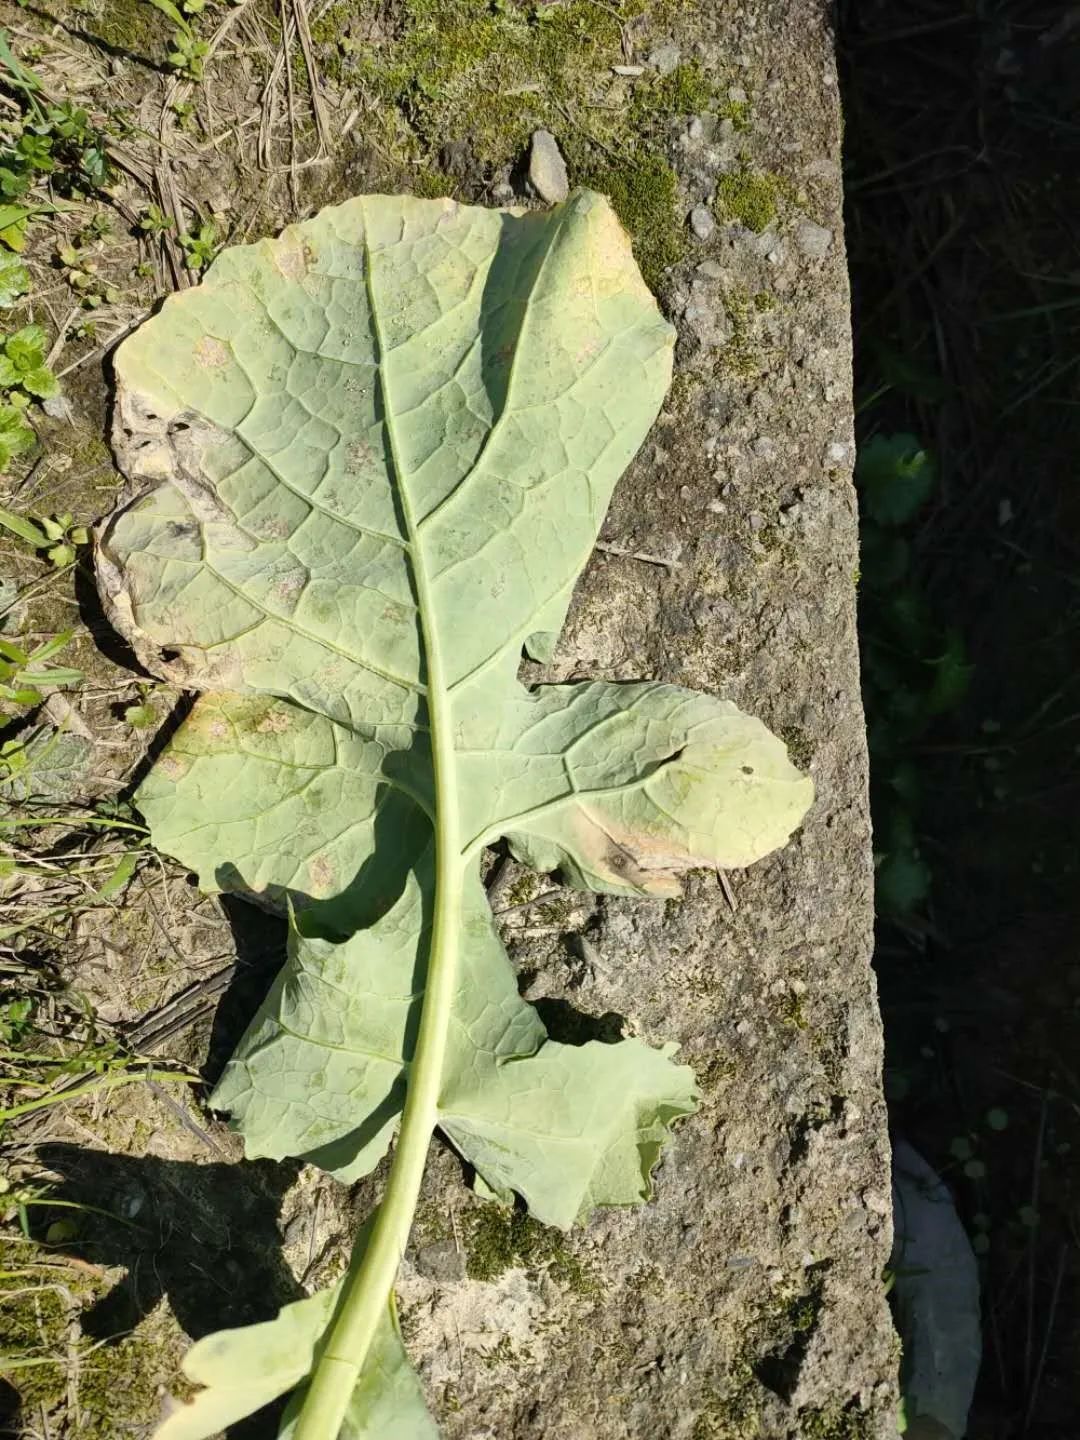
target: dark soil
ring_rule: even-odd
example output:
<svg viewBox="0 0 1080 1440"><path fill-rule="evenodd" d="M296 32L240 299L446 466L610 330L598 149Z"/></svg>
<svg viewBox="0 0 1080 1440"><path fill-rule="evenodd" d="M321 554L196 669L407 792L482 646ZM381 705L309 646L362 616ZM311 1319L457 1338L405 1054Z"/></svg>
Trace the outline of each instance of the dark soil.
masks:
<svg viewBox="0 0 1080 1440"><path fill-rule="evenodd" d="M911 431L937 458L939 486L913 537L913 576L941 629L960 635L972 672L964 700L929 724L905 754L874 752L875 727L905 702L901 693L867 695L879 849L886 848L885 814L901 782L915 811L917 852L931 875L928 897L878 927L877 963L885 1018L892 1123L950 1182L982 1258L985 1353L970 1435L1075 1437L1080 1329L1080 1250L1077 1230L1080 1151L1080 1086L1076 1050L1080 979L1080 843L1076 814L1080 777L1080 521L1075 462L1080 441L1080 15L1057 3L884 3L843 5L841 36L846 113L848 234L855 299L856 385L861 444L877 432ZM867 593L860 618L869 635L880 601Z"/></svg>

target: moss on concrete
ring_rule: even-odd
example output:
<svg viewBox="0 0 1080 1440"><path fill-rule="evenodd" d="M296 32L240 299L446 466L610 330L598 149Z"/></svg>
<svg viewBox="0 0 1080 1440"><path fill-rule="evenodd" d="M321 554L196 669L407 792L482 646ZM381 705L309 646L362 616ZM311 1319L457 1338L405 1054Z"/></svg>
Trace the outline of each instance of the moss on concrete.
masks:
<svg viewBox="0 0 1080 1440"><path fill-rule="evenodd" d="M474 1280L492 1281L508 1269L516 1267L535 1273L545 1271L558 1283L580 1294L594 1293L596 1282L590 1267L576 1254L561 1231L542 1225L522 1210L505 1208L490 1202L466 1214L464 1228L467 1276Z"/></svg>
<svg viewBox="0 0 1080 1440"><path fill-rule="evenodd" d="M710 1396L691 1432L691 1440L756 1440L761 1434L760 1387L749 1362L743 1358L735 1362L720 1388Z"/></svg>
<svg viewBox="0 0 1080 1440"><path fill-rule="evenodd" d="M629 109L629 121L640 133L656 135L664 124L679 118L693 116L712 107L716 97L715 87L698 61L679 64L667 74L638 80L633 88Z"/></svg>
<svg viewBox="0 0 1080 1440"><path fill-rule="evenodd" d="M633 238L635 254L646 282L655 288L664 270L682 259L686 251L686 241L682 226L678 222L675 209L678 187L676 174L663 158L655 154L646 154L617 165L601 167L582 176L584 183L607 194L617 215Z"/></svg>
<svg viewBox="0 0 1080 1440"><path fill-rule="evenodd" d="M750 128L752 109L750 100L732 100L728 99L721 103L717 111L720 118L730 120L734 129L739 132L745 132Z"/></svg>
<svg viewBox="0 0 1080 1440"><path fill-rule="evenodd" d="M725 296L725 307L732 330L731 337L722 350L717 360L717 370L730 378L749 380L760 374L764 365L764 357L754 335L754 323L755 309L753 302L743 295L731 294Z"/></svg>
<svg viewBox="0 0 1080 1440"><path fill-rule="evenodd" d="M683 62L666 75L645 75L632 82L611 69L622 60L623 26L646 12L645 0L629 0L618 14L588 0L532 7L478 0L400 0L379 26L368 0L334 6L313 28L324 70L339 83L354 86L365 100L382 150L411 176L416 194L469 196L523 158L531 132L542 126L554 132L566 157L572 182L605 191L630 234L643 272L651 285L686 253L676 176L664 157L671 123L712 106L715 90L699 61ZM373 29L388 38L370 40Z"/></svg>
<svg viewBox="0 0 1080 1440"><path fill-rule="evenodd" d="M800 726L792 725L779 728L776 732L787 748L790 759L801 770L807 770L815 754L815 747L806 732Z"/></svg>
<svg viewBox="0 0 1080 1440"><path fill-rule="evenodd" d="M788 1028L801 1031L809 1028L809 1021L805 1013L804 997L794 990L787 990L777 1001L774 1007L774 1012L780 1023Z"/></svg>
<svg viewBox="0 0 1080 1440"><path fill-rule="evenodd" d="M786 196L787 188L780 177L770 173L755 170L744 162L735 170L721 176L717 187L714 205L718 218L724 221L739 223L755 234L763 233L778 217L780 200Z"/></svg>
<svg viewBox="0 0 1080 1440"><path fill-rule="evenodd" d="M843 1408L817 1409L804 1412L800 1417L800 1435L806 1440L869 1440L874 1432L872 1414L851 1405Z"/></svg>
<svg viewBox="0 0 1080 1440"><path fill-rule="evenodd" d="M453 177L438 169L424 169L415 172L412 178L412 190L416 196L426 198L456 197L457 183Z"/></svg>

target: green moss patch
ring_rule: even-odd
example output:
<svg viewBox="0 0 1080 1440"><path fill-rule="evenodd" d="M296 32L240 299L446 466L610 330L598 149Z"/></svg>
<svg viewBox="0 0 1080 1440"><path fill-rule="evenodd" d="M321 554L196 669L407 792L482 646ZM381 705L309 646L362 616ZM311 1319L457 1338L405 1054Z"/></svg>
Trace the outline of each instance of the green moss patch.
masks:
<svg viewBox="0 0 1080 1440"><path fill-rule="evenodd" d="M654 288L665 269L681 260L686 250L686 242L682 227L674 220L678 181L674 172L660 155L646 155L639 159L586 172L582 182L606 194L624 226L633 238L635 254L646 282Z"/></svg>
<svg viewBox="0 0 1080 1440"><path fill-rule="evenodd" d="M556 135L574 183L605 191L632 237L639 263L650 285L686 253L676 177L665 156L673 124L720 103L710 78L697 60L679 64L667 75L618 76L612 67L621 63L623 26L646 13L646 0L628 0L618 12L589 0L543 5L527 0L395 0L388 13L370 0L353 0L334 6L313 28L324 70L338 85L356 88L370 117L367 128L378 148L409 174L417 194L472 196L497 173L523 159L531 133L542 126ZM647 11L653 24L665 17L654 7Z"/></svg>
<svg viewBox="0 0 1080 1440"><path fill-rule="evenodd" d="M778 217L780 200L785 197L787 188L781 177L765 172L756 171L743 163L739 169L721 176L716 190L715 209L720 220L738 223L756 234L763 233Z"/></svg>
<svg viewBox="0 0 1080 1440"><path fill-rule="evenodd" d="M800 1418L800 1434L807 1440L868 1440L873 1432L872 1415L852 1405L839 1409L818 1409L804 1412Z"/></svg>
<svg viewBox="0 0 1080 1440"><path fill-rule="evenodd" d="M83 4L71 6L74 13L65 18L84 30L88 36L99 40L112 49L121 51L135 58L158 64L163 60L173 26L148 0L83 0ZM57 13L62 12L67 7L57 6Z"/></svg>
<svg viewBox="0 0 1080 1440"><path fill-rule="evenodd" d="M575 1254L561 1231L542 1225L522 1210L503 1208L496 1204L486 1204L468 1213L465 1225L466 1272L470 1279L489 1281L494 1280L508 1269L517 1267L533 1273L545 1271L557 1282L578 1293L587 1294L595 1290L596 1282L590 1267Z"/></svg>

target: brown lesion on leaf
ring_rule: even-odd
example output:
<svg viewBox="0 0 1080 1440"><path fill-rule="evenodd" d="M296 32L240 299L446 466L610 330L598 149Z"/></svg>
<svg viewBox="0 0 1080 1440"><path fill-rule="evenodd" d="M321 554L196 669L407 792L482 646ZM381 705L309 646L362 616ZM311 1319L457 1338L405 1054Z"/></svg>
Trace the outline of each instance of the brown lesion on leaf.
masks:
<svg viewBox="0 0 1080 1440"><path fill-rule="evenodd" d="M334 866L327 856L320 855L312 858L308 866L310 886L310 891L313 896L324 896L332 892L336 879L336 871Z"/></svg>
<svg viewBox="0 0 1080 1440"><path fill-rule="evenodd" d="M174 751L170 751L161 756L157 763L156 769L158 773L173 781L178 781L189 771L191 762L189 758L179 754Z"/></svg>
<svg viewBox="0 0 1080 1440"><path fill-rule="evenodd" d="M291 727L291 718L283 708L275 708L267 711L254 728L260 733L267 734L280 734L288 731Z"/></svg>
<svg viewBox="0 0 1080 1440"><path fill-rule="evenodd" d="M229 362L230 356L229 348L220 340L212 336L204 335L197 342L194 353L196 364L203 368L221 369Z"/></svg>
<svg viewBox="0 0 1080 1440"><path fill-rule="evenodd" d="M378 459L373 448L366 439L358 439L349 443L346 449L346 470L349 475L358 478L369 476L378 469Z"/></svg>
<svg viewBox="0 0 1080 1440"><path fill-rule="evenodd" d="M278 516L263 519L258 525L255 532L263 539L274 540L288 538L291 528L286 520Z"/></svg>
<svg viewBox="0 0 1080 1440"><path fill-rule="evenodd" d="M304 279L316 262L317 254L309 240L299 244L295 236L286 231L271 248L271 252L274 265L287 280L300 281Z"/></svg>
<svg viewBox="0 0 1080 1440"><path fill-rule="evenodd" d="M308 572L300 567L285 574L275 585L275 593L278 599L289 604L294 602L304 589L309 579Z"/></svg>
<svg viewBox="0 0 1080 1440"><path fill-rule="evenodd" d="M606 882L622 888L631 888L646 894L667 898L677 897L682 893L681 876L689 870L710 862L674 845L672 837L629 828L585 805L579 805L574 812L568 846L581 867Z"/></svg>

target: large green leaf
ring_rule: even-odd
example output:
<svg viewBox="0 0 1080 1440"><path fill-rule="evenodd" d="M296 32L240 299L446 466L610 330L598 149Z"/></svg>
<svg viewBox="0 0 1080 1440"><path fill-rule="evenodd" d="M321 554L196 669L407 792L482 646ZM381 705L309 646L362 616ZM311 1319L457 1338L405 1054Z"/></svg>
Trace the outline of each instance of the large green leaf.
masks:
<svg viewBox="0 0 1080 1440"><path fill-rule="evenodd" d="M174 1402L169 1415L156 1432L156 1440L205 1440L301 1385L311 1371L341 1293L341 1284L282 1308L275 1320L215 1333L196 1343L185 1356L182 1368L187 1379L202 1387L188 1402ZM363 1380L355 1385L340 1433L342 1440L436 1440L437 1430L428 1412L416 1376L405 1355L393 1309L389 1305L375 1335ZM280 1435L285 1440L295 1431L295 1414L287 1411Z"/></svg>
<svg viewBox="0 0 1080 1440"><path fill-rule="evenodd" d="M494 1191L518 1190L538 1220L565 1228L600 1204L629 1204L644 1198L667 1124L695 1108L693 1073L669 1061L670 1048L654 1049L638 1040L569 1046L550 1041L535 1010L520 998L481 888L474 878L466 890L460 977L450 1023L448 1054L439 1104L439 1126ZM291 934L289 961L215 1093L215 1103L238 1119L249 1156L302 1156L350 1181L370 1171L386 1151L400 1111L424 992L408 983L422 968L428 935L421 911L431 880L422 864L390 913L342 944Z"/></svg>
<svg viewBox="0 0 1080 1440"><path fill-rule="evenodd" d="M295 1424L296 1440L347 1435L356 1393L383 1393L375 1358L432 1131L439 1126L495 1194L519 1194L541 1220L566 1226L596 1206L642 1200L669 1124L698 1103L691 1072L638 1039L573 1047L554 1043L519 993L478 881L482 848L506 836L518 857L591 889L669 896L691 866L749 864L786 841L813 793L763 726L724 702L658 683L521 687L516 675L523 646L549 656L616 481L652 423L669 381L673 335L635 269L626 237L603 199L585 192L546 214L471 209L449 202L368 196L331 209L273 240L223 253L200 286L174 297L118 351L118 451L132 485L99 538L99 575L110 613L148 665L205 692L138 793L156 843L198 870L201 883L294 909L288 961L225 1072L214 1102L231 1113L250 1155L301 1155L350 1180L371 1170L399 1132L384 1202L333 1312L320 1310L321 1339L274 1379L278 1394L310 1377Z"/></svg>

